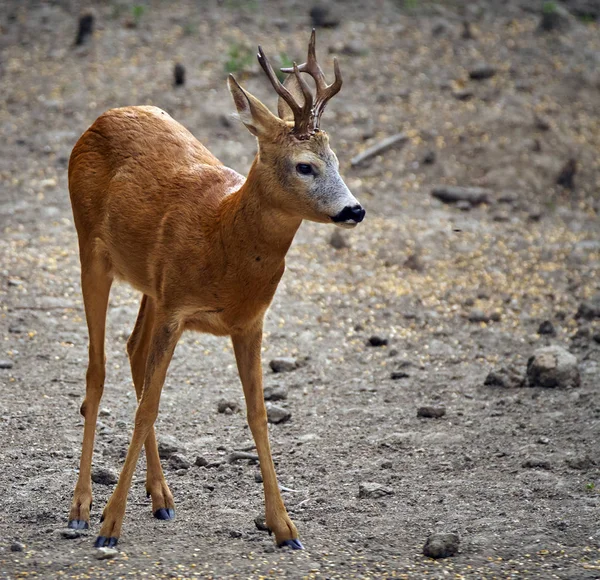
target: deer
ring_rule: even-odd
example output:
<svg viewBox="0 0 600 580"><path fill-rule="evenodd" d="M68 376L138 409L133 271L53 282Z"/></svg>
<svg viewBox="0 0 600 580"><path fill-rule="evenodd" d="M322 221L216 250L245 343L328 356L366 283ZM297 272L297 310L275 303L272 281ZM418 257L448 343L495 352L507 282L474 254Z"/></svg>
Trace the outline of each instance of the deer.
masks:
<svg viewBox="0 0 600 580"><path fill-rule="evenodd" d="M145 485L155 519L168 520L175 518L174 499L163 474L154 429L163 383L178 340L185 330L230 337L246 403L247 421L256 446L263 481L266 524L279 548L304 549L280 494L270 447L262 381L261 352L264 318L285 268L285 256L303 219L353 229L366 214L339 174L339 163L319 122L327 102L341 90L342 78L338 62L334 58L334 81L329 85L316 57L313 29L305 63L281 70L288 76L282 84L259 45L257 59L278 96L278 116L229 75L228 86L240 120L257 140L257 152L246 178L218 161L190 132L158 107L134 106L112 109L102 114L78 140L69 159L68 184L80 254L82 295L89 336L85 397L79 411L85 420L79 472L68 519L68 528L88 529L92 501L91 466L97 417L105 380L105 328L110 288L114 279L125 281L142 294L140 309L127 348L137 403L133 433L118 481L103 511L100 531L94 543L96 548L114 547L120 539L128 492L141 450L144 446L147 465ZM303 75L313 78L312 88Z"/></svg>

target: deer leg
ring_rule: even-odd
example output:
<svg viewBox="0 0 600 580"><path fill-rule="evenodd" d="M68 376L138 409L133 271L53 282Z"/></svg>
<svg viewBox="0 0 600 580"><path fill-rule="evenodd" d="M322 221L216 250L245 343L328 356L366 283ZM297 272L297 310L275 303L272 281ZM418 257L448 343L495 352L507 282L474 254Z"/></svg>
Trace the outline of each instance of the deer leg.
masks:
<svg viewBox="0 0 600 580"><path fill-rule="evenodd" d="M232 336L232 341L246 402L248 422L255 442L259 458L264 488L266 524L275 535L276 541L279 547L288 546L294 549L304 549L298 538L297 529L289 517L280 494L268 438L267 416L264 400L262 380L261 352L262 330L262 323L260 327L241 335Z"/></svg>
<svg viewBox="0 0 600 580"><path fill-rule="evenodd" d="M76 529L87 529L89 525L90 512L92 500L91 467L96 425L99 405L103 392L105 376L105 330L107 306L112 279L107 273L101 262L97 260L88 264L82 259L82 290L89 335L89 359L86 377L86 395L79 411L85 419L83 441L78 480L75 489L69 516L68 527Z"/></svg>
<svg viewBox="0 0 600 580"><path fill-rule="evenodd" d="M95 547L114 546L117 542L120 535L125 511L128 493L135 468L141 449L148 437L158 414L160 397L168 366L181 333L181 328L173 323L166 314L157 309L155 313L155 319L151 334L150 343L145 370L144 387L137 409L133 434L122 470L116 487L103 512L101 529L95 543Z"/></svg>
<svg viewBox="0 0 600 580"><path fill-rule="evenodd" d="M144 376L150 341L151 334L154 322L154 308L152 298L144 294L134 329L127 343L127 351L129 356L133 380L138 403L142 395L144 386ZM148 497L152 497L152 511L155 517L162 520L173 519L175 514L173 497L165 480L158 452L154 426L152 426L144 444L147 464L146 490Z"/></svg>

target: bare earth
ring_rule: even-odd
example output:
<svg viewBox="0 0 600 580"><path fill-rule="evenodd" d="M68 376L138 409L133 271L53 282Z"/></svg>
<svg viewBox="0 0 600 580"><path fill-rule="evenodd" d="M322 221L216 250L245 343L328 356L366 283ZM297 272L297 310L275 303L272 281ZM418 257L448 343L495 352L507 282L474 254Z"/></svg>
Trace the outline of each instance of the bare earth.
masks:
<svg viewBox="0 0 600 580"><path fill-rule="evenodd" d="M234 109L226 88L226 65L239 67L239 81L274 108L275 98L254 59L237 66L231 48L263 46L267 54L303 60L311 23L303 2L146 2L142 11L125 2L97 2L94 37L74 49L79 2L0 1L0 361L0 409L0 578L81 578L162 577L241 578L600 578L600 319L575 318L578 306L600 290L600 26L574 18L565 33L538 33L539 2L346 2L338 4L339 26L317 32L321 60L330 72L332 52L340 58L345 85L323 117L349 186L368 211L366 221L343 237L349 246L338 250L328 243L334 228L306 222L290 252L287 270L268 316L264 354L267 386L284 386L292 420L270 427L274 455L285 500L306 549L302 552L280 551L252 520L262 512L262 485L255 480L259 467L251 461L226 462L231 451L252 449L230 342L223 338L186 334L177 349L163 393L157 433L174 438L191 467L182 469L166 458L163 465L177 505L177 518L169 523L154 520L144 492L144 458L139 461L116 558L97 561L92 544L101 510L114 486L95 484L91 531L72 540L62 536L76 479L83 426L78 410L83 397L88 345L79 285L77 243L68 201L66 166L74 142L99 114L115 105L157 104L186 126L226 164L244 173L256 151L252 137L229 115ZM137 312L139 296L123 284L113 289L108 325L106 382L93 465L119 471L132 430L136 402L124 346ZM498 366L513 365L522 376L532 351L547 344L559 344L577 355L582 384L577 388L485 387L486 374ZM489 203L462 210L429 195L440 184L489 188ZM437 561L422 556L422 546L431 531L456 531L462 540L457 556ZM358 167L350 167L351 157L400 130L409 140ZM279 356L294 356L304 364L293 372L274 374L266 363ZM573 190L555 185L556 177L570 157L578 161ZM359 497L360 483L381 483L393 493L377 499ZM444 405L447 413L439 419L416 417L421 405ZM485 62L496 70L490 79L470 80L469 71ZM186 86L172 87L174 62L186 65ZM232 414L217 413L220 399L237 402L242 409ZM551 320L557 335L538 335L538 326ZM388 339L387 347L366 346L372 334ZM197 455L220 465L210 468L193 465ZM463 39L463 19L469 19L473 38ZM392 371L408 375L392 381Z"/></svg>

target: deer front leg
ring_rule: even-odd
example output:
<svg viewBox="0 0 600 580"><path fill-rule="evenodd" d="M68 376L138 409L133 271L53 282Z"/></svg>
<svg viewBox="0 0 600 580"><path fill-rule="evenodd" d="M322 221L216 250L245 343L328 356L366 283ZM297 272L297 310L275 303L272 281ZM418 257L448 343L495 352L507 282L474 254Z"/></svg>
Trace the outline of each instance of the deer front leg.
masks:
<svg viewBox="0 0 600 580"><path fill-rule="evenodd" d="M267 416L263 392L261 358L262 320L260 326L243 334L231 336L246 403L248 422L255 442L259 458L264 488L266 524L275 535L278 547L288 546L294 549L304 549L298 538L297 529L289 517L280 494L268 438Z"/></svg>
<svg viewBox="0 0 600 580"><path fill-rule="evenodd" d="M102 518L103 524L95 543L96 547L112 546L116 545L120 534L126 506L127 498L134 470L142 447L151 431L158 414L160 397L168 366L181 333L181 329L173 325L165 315L161 316L157 315L152 334L146 367L143 392L136 413L134 431L123 468L116 487L104 510Z"/></svg>

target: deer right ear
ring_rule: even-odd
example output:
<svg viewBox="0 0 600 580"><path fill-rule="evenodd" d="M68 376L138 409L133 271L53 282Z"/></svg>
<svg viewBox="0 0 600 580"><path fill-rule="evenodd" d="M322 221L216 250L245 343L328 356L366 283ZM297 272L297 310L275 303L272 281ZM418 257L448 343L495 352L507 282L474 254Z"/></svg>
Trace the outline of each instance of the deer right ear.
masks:
<svg viewBox="0 0 600 580"><path fill-rule="evenodd" d="M240 86L232 75L228 76L228 86L233 98L240 119L251 133L257 137L263 137L276 128L280 122L269 110L266 106Z"/></svg>

